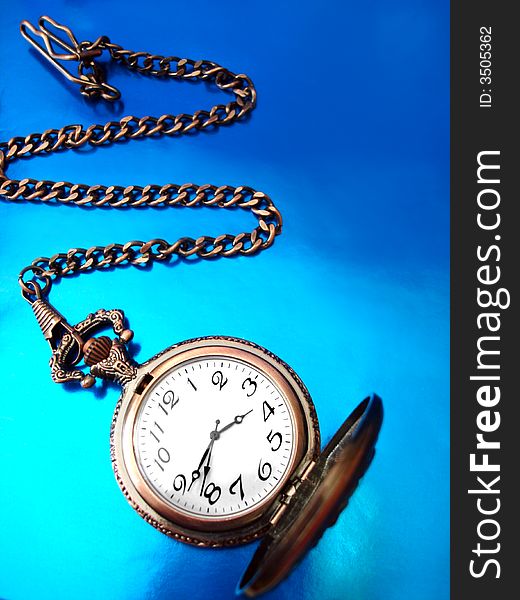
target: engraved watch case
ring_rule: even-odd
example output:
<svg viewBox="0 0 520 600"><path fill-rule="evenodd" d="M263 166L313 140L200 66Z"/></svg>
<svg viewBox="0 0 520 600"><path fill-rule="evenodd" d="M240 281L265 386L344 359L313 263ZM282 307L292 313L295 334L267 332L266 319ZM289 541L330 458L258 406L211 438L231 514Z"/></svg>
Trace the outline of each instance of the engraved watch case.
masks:
<svg viewBox="0 0 520 600"><path fill-rule="evenodd" d="M318 458L320 447L320 435L315 409L307 389L293 370L275 355L255 344L241 339L226 337L206 337L189 340L172 346L138 367L136 377L125 385L115 411L111 431L111 454L114 471L119 485L127 500L144 519L162 532L182 542L207 547L231 546L251 541L263 535L276 522L295 492L300 482ZM253 366L276 383L292 411L295 427L295 451L285 476L279 484L276 496L258 504L238 517L213 519L210 523L193 515L186 515L159 496L151 487L139 468L134 441L134 433L139 409L150 387L164 374L187 361L202 357L211 357L217 355L237 359Z"/></svg>

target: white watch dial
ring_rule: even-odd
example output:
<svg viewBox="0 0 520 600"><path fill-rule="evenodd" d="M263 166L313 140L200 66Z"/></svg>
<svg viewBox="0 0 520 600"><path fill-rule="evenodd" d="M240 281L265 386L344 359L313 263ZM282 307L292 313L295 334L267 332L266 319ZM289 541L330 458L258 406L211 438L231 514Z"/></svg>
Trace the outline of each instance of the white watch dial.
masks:
<svg viewBox="0 0 520 600"><path fill-rule="evenodd" d="M154 492L178 510L205 519L223 518L242 514L277 494L295 451L294 417L288 403L275 383L263 372L249 364L223 355L191 360L169 371L152 386L143 399L134 427L134 447L139 469Z"/></svg>

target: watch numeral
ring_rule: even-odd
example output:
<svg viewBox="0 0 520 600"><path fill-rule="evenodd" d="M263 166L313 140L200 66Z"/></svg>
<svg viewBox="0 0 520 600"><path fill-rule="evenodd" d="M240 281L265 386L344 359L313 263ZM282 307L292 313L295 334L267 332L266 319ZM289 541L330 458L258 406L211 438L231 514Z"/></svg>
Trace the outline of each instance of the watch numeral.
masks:
<svg viewBox="0 0 520 600"><path fill-rule="evenodd" d="M162 402L158 405L167 416L171 412L173 408L179 401L179 397L176 398L174 393L171 389L165 392L162 398Z"/></svg>
<svg viewBox="0 0 520 600"><path fill-rule="evenodd" d="M264 401L263 404L263 414L264 422L266 422L270 416L274 414L275 413L275 409L266 401Z"/></svg>
<svg viewBox="0 0 520 600"><path fill-rule="evenodd" d="M170 455L169 451L165 448L164 447L160 447L157 452L157 456L159 460L155 459L154 458L154 462L158 465L160 469L164 472L164 468L162 464L160 463L168 463L170 460Z"/></svg>
<svg viewBox="0 0 520 600"><path fill-rule="evenodd" d="M222 390L225 385L227 384L228 380L228 379L224 377L223 373L221 371L217 371L213 374L212 379L212 383L215 385L219 386L219 390Z"/></svg>
<svg viewBox="0 0 520 600"><path fill-rule="evenodd" d="M240 498L243 502L245 495L243 490L242 479L241 473L238 478L230 485L229 489L230 495L234 495L238 493L234 490L237 485L239 486L239 487Z"/></svg>
<svg viewBox="0 0 520 600"><path fill-rule="evenodd" d="M256 391L257 387L257 383L253 380L251 378L247 378L242 384L242 389L245 390L247 385L249 390L253 390L247 393L247 397L251 397Z"/></svg>
<svg viewBox="0 0 520 600"><path fill-rule="evenodd" d="M158 442L160 442L160 440L157 434L151 428L149 431L152 437ZM164 434L164 430L161 427L157 422L154 422L154 426L158 429L161 434Z"/></svg>
<svg viewBox="0 0 520 600"><path fill-rule="evenodd" d="M259 465L258 470L258 474L259 478L263 481L265 481L271 476L272 472L272 467L270 463L266 462L262 465L262 461L261 459Z"/></svg>
<svg viewBox="0 0 520 600"><path fill-rule="evenodd" d="M221 487L217 486L211 481L206 487L203 495L207 498L210 505L214 505L219 499L221 495Z"/></svg>
<svg viewBox="0 0 520 600"><path fill-rule="evenodd" d="M271 451L275 451L279 450L282 444L282 436L279 432L273 433L272 429L268 435L267 434L267 439L271 444ZM273 443L274 439L278 441L278 444L274 448Z"/></svg>
<svg viewBox="0 0 520 600"><path fill-rule="evenodd" d="M175 491L183 491L180 493L184 494L186 490L186 479L184 475L180 474L175 477L173 484L173 487Z"/></svg>

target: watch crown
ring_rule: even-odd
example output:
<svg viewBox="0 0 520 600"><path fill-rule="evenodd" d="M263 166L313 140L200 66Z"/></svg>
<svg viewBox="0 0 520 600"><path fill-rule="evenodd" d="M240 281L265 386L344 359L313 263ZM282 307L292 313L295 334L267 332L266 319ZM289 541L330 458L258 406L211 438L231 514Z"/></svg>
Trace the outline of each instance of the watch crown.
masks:
<svg viewBox="0 0 520 600"><path fill-rule="evenodd" d="M88 366L92 366L100 362L108 357L112 346L112 342L110 338L105 336L95 338L91 338L85 342L83 349L84 361Z"/></svg>

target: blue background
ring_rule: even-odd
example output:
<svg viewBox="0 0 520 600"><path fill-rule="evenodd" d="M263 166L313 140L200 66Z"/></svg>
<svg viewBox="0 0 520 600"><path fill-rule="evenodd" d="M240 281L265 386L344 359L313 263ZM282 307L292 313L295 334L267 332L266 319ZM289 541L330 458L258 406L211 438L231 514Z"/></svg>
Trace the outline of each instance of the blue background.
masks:
<svg viewBox="0 0 520 600"><path fill-rule="evenodd" d="M258 89L259 104L250 121L190 138L150 140L82 153L69 153L15 163L7 174L76 182L113 184L185 182L250 185L272 195L287 223L274 248L257 257L168 267L159 265L147 272L131 269L93 274L58 285L51 299L73 323L100 307L123 307L136 334L141 361L180 339L219 333L249 338L274 351L293 366L311 389L326 442L357 402L374 389L385 399L386 416L375 462L342 517L286 581L269 596L273 599L431 600L448 597L449 521L448 272L448 91L448 2L435 0L230 2L188 1L143 3L2 0L0 42L0 140L69 123L104 122L121 116L189 112L227 98L205 87L152 81L114 67L109 80L123 91L124 107L92 105L33 56L18 32L19 20L47 14L73 27L80 40L106 34L127 48L213 60L252 77ZM127 505L114 480L109 457L109 427L119 391L109 387L104 393L72 392L52 383L48 370L49 350L15 284L18 271L35 257L80 246L138 239L239 231L255 223L246 216L207 211L113 211L1 203L0 264L0 362L3 368L0 407L0 597L8 599L232 599L234 587L253 553L254 545L223 551L200 550L172 541L149 526Z"/></svg>

